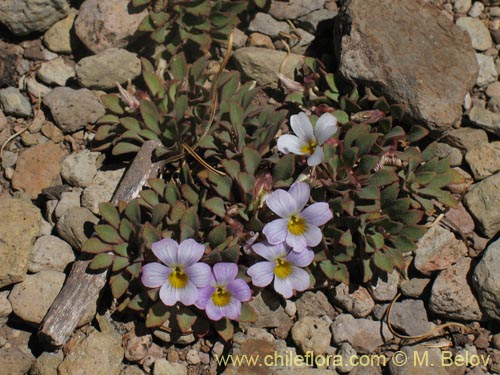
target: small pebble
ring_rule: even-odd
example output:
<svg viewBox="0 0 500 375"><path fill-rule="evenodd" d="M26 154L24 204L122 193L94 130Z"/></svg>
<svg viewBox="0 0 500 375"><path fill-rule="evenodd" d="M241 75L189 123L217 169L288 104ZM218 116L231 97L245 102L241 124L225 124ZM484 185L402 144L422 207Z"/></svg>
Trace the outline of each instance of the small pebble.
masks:
<svg viewBox="0 0 500 375"><path fill-rule="evenodd" d="M297 311L297 308L295 302L288 300L286 302L285 311L290 317L294 317Z"/></svg>
<svg viewBox="0 0 500 375"><path fill-rule="evenodd" d="M500 350L500 333L496 334L495 334L492 339L492 346Z"/></svg>
<svg viewBox="0 0 500 375"><path fill-rule="evenodd" d="M210 355L207 353L200 352L199 355L201 362L201 363L205 364L209 364L210 362Z"/></svg>
<svg viewBox="0 0 500 375"><path fill-rule="evenodd" d="M467 13L471 7L472 3L472 1L470 0L456 0L454 3L454 11L457 13Z"/></svg>
<svg viewBox="0 0 500 375"><path fill-rule="evenodd" d="M483 3L479 1L476 1L472 6L469 11L468 14L470 17L479 17L484 10L485 7Z"/></svg>
<svg viewBox="0 0 500 375"><path fill-rule="evenodd" d="M199 353L197 350L191 349L193 350L189 350L186 355L186 359L189 364L191 364L195 365L201 362L200 355L199 357Z"/></svg>

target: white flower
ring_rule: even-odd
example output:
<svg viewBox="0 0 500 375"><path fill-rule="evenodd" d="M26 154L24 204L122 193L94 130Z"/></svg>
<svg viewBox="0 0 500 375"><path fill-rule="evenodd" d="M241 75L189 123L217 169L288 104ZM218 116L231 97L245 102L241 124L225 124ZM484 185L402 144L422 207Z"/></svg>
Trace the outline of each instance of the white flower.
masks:
<svg viewBox="0 0 500 375"><path fill-rule="evenodd" d="M309 155L307 162L309 166L314 166L320 164L323 160L323 150L321 146L334 134L337 132L337 119L329 113L325 113L318 119L314 129L306 113L302 112L297 115L292 115L290 119L291 127L295 135L288 134L280 136L277 143L278 150L286 154L291 153L299 155Z"/></svg>

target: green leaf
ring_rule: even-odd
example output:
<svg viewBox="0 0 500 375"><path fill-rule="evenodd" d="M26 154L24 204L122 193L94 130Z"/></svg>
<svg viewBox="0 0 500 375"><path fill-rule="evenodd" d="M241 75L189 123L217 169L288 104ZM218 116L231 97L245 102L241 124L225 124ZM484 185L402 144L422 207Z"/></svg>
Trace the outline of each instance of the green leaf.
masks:
<svg viewBox="0 0 500 375"><path fill-rule="evenodd" d="M111 290L113 297L118 299L119 298L125 293L128 288L129 284L129 280L123 273L119 273L121 274L114 275L110 277L110 282Z"/></svg>
<svg viewBox="0 0 500 375"><path fill-rule="evenodd" d="M244 172L240 172L238 175L238 183L244 193L249 193L255 185L255 181L254 177Z"/></svg>
<svg viewBox="0 0 500 375"><path fill-rule="evenodd" d="M381 186L388 185L399 180L397 175L394 171L386 169L383 169L372 175L368 181L369 185Z"/></svg>
<svg viewBox="0 0 500 375"><path fill-rule="evenodd" d="M101 96L101 100L106 107L111 111L116 114L120 114L118 115L124 114L124 110L121 105L120 102L120 97L115 94L109 94Z"/></svg>
<svg viewBox="0 0 500 375"><path fill-rule="evenodd" d="M84 242L81 251L86 253L95 254L101 253L108 252L112 250L112 246L103 242L99 239L96 237L92 237Z"/></svg>
<svg viewBox="0 0 500 375"><path fill-rule="evenodd" d="M256 322L258 319L257 313L255 311L249 303L242 303L241 308L241 314L239 318L238 317L238 322L251 323Z"/></svg>
<svg viewBox="0 0 500 375"><path fill-rule="evenodd" d="M152 1L150 0L132 0L132 5L135 7L139 7L147 5Z"/></svg>
<svg viewBox="0 0 500 375"><path fill-rule="evenodd" d="M213 197L203 202L203 206L211 212L218 216L222 218L225 216L226 212L225 203L223 199L219 197Z"/></svg>
<svg viewBox="0 0 500 375"><path fill-rule="evenodd" d="M230 177L226 176L221 176L215 173L210 171L208 177L209 181L213 184L214 189L220 197L230 200L231 193L232 181Z"/></svg>
<svg viewBox="0 0 500 375"><path fill-rule="evenodd" d="M102 225L95 225L94 229L98 237L103 241L107 243L113 244L117 244L121 242L122 242L120 237L117 231L113 226L104 224L100 224Z"/></svg>
<svg viewBox="0 0 500 375"><path fill-rule="evenodd" d="M125 117L120 119L120 122L125 129L135 132L139 132L141 129L140 123L137 120L137 119L130 117Z"/></svg>
<svg viewBox="0 0 500 375"><path fill-rule="evenodd" d="M165 191L165 198L170 205L173 206L180 198L180 193L174 183L171 182L167 184Z"/></svg>
<svg viewBox="0 0 500 375"><path fill-rule="evenodd" d="M222 103L224 101L228 102L235 93L240 81L240 77L238 73L237 72L233 72L231 73L227 73L229 76L229 81L228 79L222 88L222 93L220 97Z"/></svg>
<svg viewBox="0 0 500 375"><path fill-rule="evenodd" d="M159 198L157 194L157 193L152 190L144 190L140 192L140 197L149 205L153 207L159 203Z"/></svg>
<svg viewBox="0 0 500 375"><path fill-rule="evenodd" d="M114 253L115 253L120 256L129 258L128 257L128 243L121 243L123 244L115 245L113 248Z"/></svg>
<svg viewBox="0 0 500 375"><path fill-rule="evenodd" d="M320 262L320 268L326 277L330 280L334 280L342 282L349 285L349 276L347 268L344 264L338 263L333 263L329 260Z"/></svg>
<svg viewBox="0 0 500 375"><path fill-rule="evenodd" d="M199 199L199 193L194 190L190 185L184 184L181 187L181 193L183 197L187 201L192 205L196 205L198 203Z"/></svg>
<svg viewBox="0 0 500 375"><path fill-rule="evenodd" d="M147 100L140 100L140 108L141 116L147 128L152 131L156 134L160 134L161 132L159 125L161 121L161 117L156 106L151 102Z"/></svg>
<svg viewBox="0 0 500 375"><path fill-rule="evenodd" d="M184 203L180 201L177 201L173 206L169 216L170 221L174 224L179 222L181 218L185 215L187 209Z"/></svg>
<svg viewBox="0 0 500 375"><path fill-rule="evenodd" d="M128 153L133 153L137 152L140 148L138 145L125 142L121 142L114 146L114 147L112 151L112 154L116 156Z"/></svg>
<svg viewBox="0 0 500 375"><path fill-rule="evenodd" d="M129 303L127 307L132 310L137 311L142 311L147 307L148 303L148 297L146 293L142 292L140 292L140 293L134 296Z"/></svg>
<svg viewBox="0 0 500 375"><path fill-rule="evenodd" d="M345 124L349 122L349 115L345 112L341 110L335 110L337 111L333 112L333 116L335 116L340 124Z"/></svg>
<svg viewBox="0 0 500 375"><path fill-rule="evenodd" d="M146 319L146 327L150 328L159 327L170 318L171 314L171 308L166 306L160 301L156 302L149 310Z"/></svg>
<svg viewBox="0 0 500 375"><path fill-rule="evenodd" d="M96 255L92 261L89 266L89 269L94 270L103 270L109 268L113 262L115 256L111 254L106 253L103 253Z"/></svg>
<svg viewBox="0 0 500 375"><path fill-rule="evenodd" d="M400 236L391 236L389 239L392 243L395 249L399 250L402 253L404 253L412 251L416 249L416 245L415 243L404 236L398 235Z"/></svg>
<svg viewBox="0 0 500 375"><path fill-rule="evenodd" d="M143 71L143 77L146 84L150 92L154 97L158 94L161 87L161 83L159 78L153 73L147 70Z"/></svg>
<svg viewBox="0 0 500 375"><path fill-rule="evenodd" d="M177 323L182 333L187 333L191 331L197 319L197 315L193 313L193 311L187 307L183 306L182 305L181 310L181 311L176 314L176 317Z"/></svg>
<svg viewBox="0 0 500 375"><path fill-rule="evenodd" d="M168 213L170 207L168 204L164 203L157 203L153 208L151 216L151 224L155 227L159 225Z"/></svg>
<svg viewBox="0 0 500 375"><path fill-rule="evenodd" d="M120 256L115 256L113 261L112 270L114 272L120 271L127 267L130 263L128 258ZM102 255L104 254L100 254L98 255Z"/></svg>
<svg viewBox="0 0 500 375"><path fill-rule="evenodd" d="M149 186L160 196L163 196L164 192L165 192L166 184L162 179L156 178L152 178L154 179L149 179L148 182Z"/></svg>
<svg viewBox="0 0 500 375"><path fill-rule="evenodd" d="M241 169L240 165L237 160L231 159L223 159L221 163L224 169L231 178L236 179Z"/></svg>
<svg viewBox="0 0 500 375"><path fill-rule="evenodd" d="M369 185L356 192L356 194L360 199L375 200L380 200L381 196L380 191L378 187L374 185Z"/></svg>
<svg viewBox="0 0 500 375"><path fill-rule="evenodd" d="M380 252L376 252L373 256L373 261L376 267L381 270L386 272L389 273L393 271L394 267L391 257L379 251Z"/></svg>
<svg viewBox="0 0 500 375"><path fill-rule="evenodd" d="M243 160L246 172L251 175L254 175L260 163L261 159L259 152L252 148L245 146L242 152L243 156Z"/></svg>
<svg viewBox="0 0 500 375"><path fill-rule="evenodd" d="M141 209L139 203L140 202L136 199L130 201L127 205L125 209L125 215L132 223L136 224L140 224L141 222Z"/></svg>
<svg viewBox="0 0 500 375"><path fill-rule="evenodd" d="M208 233L207 238L211 247L214 248L218 246L223 243L226 239L227 235L227 224L223 223L216 226Z"/></svg>
<svg viewBox="0 0 500 375"><path fill-rule="evenodd" d="M218 335L226 342L231 340L234 334L234 326L231 321L226 318L222 318L221 320L214 322L214 327Z"/></svg>
<svg viewBox="0 0 500 375"><path fill-rule="evenodd" d="M417 125L412 125L411 129L410 130L407 135L407 141L411 143L416 142L426 137L429 133L429 131L425 128L421 126Z"/></svg>
<svg viewBox="0 0 500 375"><path fill-rule="evenodd" d="M275 165L273 169L273 184L277 184L275 183L285 181L293 177L295 170L295 156L292 154L287 154L282 157L279 160Z"/></svg>
<svg viewBox="0 0 500 375"><path fill-rule="evenodd" d="M110 203L106 202L104 202L99 204L99 211L103 219L115 228L118 228L120 223L120 216L117 209Z"/></svg>
<svg viewBox="0 0 500 375"><path fill-rule="evenodd" d="M135 228L134 227L129 220L125 219L122 219L119 225L119 231L120 235L123 239L127 241L129 240L131 235L135 232Z"/></svg>
<svg viewBox="0 0 500 375"><path fill-rule="evenodd" d="M152 244L161 240L161 233L154 227L148 222L146 222L143 226L142 230L141 237L145 242L147 247L150 249Z"/></svg>
<svg viewBox="0 0 500 375"><path fill-rule="evenodd" d="M183 80L185 77L187 73L187 64L185 56L183 53L181 53L176 55L171 59L170 64L171 71L174 78L178 80Z"/></svg>
<svg viewBox="0 0 500 375"><path fill-rule="evenodd" d="M234 128L243 125L244 115L244 111L240 104L235 101L232 101L229 106L230 120L233 127Z"/></svg>

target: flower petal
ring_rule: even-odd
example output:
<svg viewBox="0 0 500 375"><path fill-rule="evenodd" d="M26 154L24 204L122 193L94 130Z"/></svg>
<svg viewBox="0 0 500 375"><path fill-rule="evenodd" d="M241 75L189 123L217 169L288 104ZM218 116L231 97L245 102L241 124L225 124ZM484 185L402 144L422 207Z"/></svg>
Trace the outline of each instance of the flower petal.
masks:
<svg viewBox="0 0 500 375"><path fill-rule="evenodd" d="M292 153L298 155L304 155L309 154L302 151L304 146L308 146L308 143L294 135L286 134L279 137L277 142L277 146L279 151L285 154Z"/></svg>
<svg viewBox="0 0 500 375"><path fill-rule="evenodd" d="M288 254L285 259L289 261L293 266L300 267L305 267L309 265L313 261L314 257L314 253L313 251L306 248L307 249L301 252L295 252L293 251Z"/></svg>
<svg viewBox="0 0 500 375"><path fill-rule="evenodd" d="M217 321L221 319L223 316L223 314L220 308L215 305L211 299L207 302L205 309L205 311L209 319L213 321Z"/></svg>
<svg viewBox="0 0 500 375"><path fill-rule="evenodd" d="M165 283L168 277L172 271L171 269L157 262L152 262L154 263L149 263L143 266L141 280L143 284L147 287L151 288L155 288L159 287Z"/></svg>
<svg viewBox="0 0 500 375"><path fill-rule="evenodd" d="M167 306L172 306L176 304L179 299L179 289L174 288L168 283L164 283L160 289L159 294L159 296L162 302Z"/></svg>
<svg viewBox="0 0 500 375"><path fill-rule="evenodd" d="M192 239L186 239L179 244L178 253L178 264L184 267L187 267L199 261L203 255L205 250L205 246L199 243Z"/></svg>
<svg viewBox="0 0 500 375"><path fill-rule="evenodd" d="M307 160L307 164L310 166L314 166L318 165L322 163L324 159L324 155L322 147L318 145L313 153Z"/></svg>
<svg viewBox="0 0 500 375"><path fill-rule="evenodd" d="M291 186L288 192L294 200L296 204L297 211L301 211L305 205L308 201L310 196L310 187L307 183L303 182L294 182Z"/></svg>
<svg viewBox="0 0 500 375"><path fill-rule="evenodd" d="M274 276L274 266L275 266L274 262L262 261L264 262L259 262L253 265L247 270L247 274L252 278L252 284L258 287L265 287L271 283Z"/></svg>
<svg viewBox="0 0 500 375"><path fill-rule="evenodd" d="M197 308L204 310L207 304L215 290L216 289L211 286L206 286L208 287L199 288L198 291L198 298L195 304Z"/></svg>
<svg viewBox="0 0 500 375"><path fill-rule="evenodd" d="M315 136L318 144L321 145L324 143L336 133L338 129L337 124L337 118L329 113L325 113L321 115L316 124L314 131Z"/></svg>
<svg viewBox="0 0 500 375"><path fill-rule="evenodd" d="M270 261L286 256L289 253L290 249L284 242L274 245L271 244L267 242L260 242L253 245L252 248L257 254L266 259Z"/></svg>
<svg viewBox="0 0 500 375"><path fill-rule="evenodd" d="M288 233L288 229L287 227L288 223L288 219L277 219L265 225L262 232L265 235L268 242L275 245L283 242L286 238Z"/></svg>
<svg viewBox="0 0 500 375"><path fill-rule="evenodd" d="M198 287L204 287L212 284L213 280L213 276L209 265L205 263L199 262L185 268L184 271L187 275L190 281L194 283Z"/></svg>
<svg viewBox="0 0 500 375"><path fill-rule="evenodd" d="M241 303L239 300L235 299L231 299L230 303L225 306L223 306L219 308L222 315L228 318L228 319L235 320L239 318L241 314Z"/></svg>
<svg viewBox="0 0 500 375"><path fill-rule="evenodd" d="M233 298L243 302L247 301L251 299L251 291L247 283L242 279L236 279L232 281L227 285L227 290L232 294Z"/></svg>
<svg viewBox="0 0 500 375"><path fill-rule="evenodd" d="M179 244L174 240L166 238L152 244L152 251L158 259L168 266L172 267L176 266L178 262L177 255Z"/></svg>
<svg viewBox="0 0 500 375"><path fill-rule="evenodd" d="M237 264L233 263L221 262L223 263L218 263L213 266L213 273L215 280L215 284L223 286L227 285L235 279L238 272L238 268Z"/></svg>
<svg viewBox="0 0 500 375"><path fill-rule="evenodd" d="M273 285L275 290L285 298L289 298L292 297L293 293L293 289L291 284L288 278L281 279L276 277Z"/></svg>
<svg viewBox="0 0 500 375"><path fill-rule="evenodd" d="M312 140L315 140L313 128L311 122L305 112L301 112L296 115L292 115L290 119L290 124L293 131L300 139L307 143Z"/></svg>
<svg viewBox="0 0 500 375"><path fill-rule="evenodd" d="M303 235L307 243L307 246L311 247L315 247L316 246L321 242L322 238L322 233L320 229L316 226L312 225L308 225L308 227L306 231Z"/></svg>
<svg viewBox="0 0 500 375"><path fill-rule="evenodd" d="M309 244L308 243L305 237L307 230L304 234L300 235L294 235L290 233L289 232L286 238L286 243L291 247L293 251L297 252L301 252L305 250Z"/></svg>
<svg viewBox="0 0 500 375"><path fill-rule="evenodd" d="M306 219L307 223L313 225L318 226L322 225L326 223L332 219L333 215L328 203L324 202L319 202L311 205L304 209L299 215L305 219Z"/></svg>
<svg viewBox="0 0 500 375"><path fill-rule="evenodd" d="M303 291L309 288L310 282L310 277L308 273L304 270L300 268L296 267L292 267L292 272L288 278L287 278L292 286L293 289L297 291Z"/></svg>
<svg viewBox="0 0 500 375"><path fill-rule="evenodd" d="M278 189L269 195L266 199L266 203L269 208L276 214L281 217L287 217L293 214L297 209L296 203L292 196L287 192L281 189Z"/></svg>
<svg viewBox="0 0 500 375"><path fill-rule="evenodd" d="M198 297L198 290L193 282L188 282L188 283L184 288L180 289L179 290L179 299L182 304L186 306L188 306L192 305L197 301Z"/></svg>

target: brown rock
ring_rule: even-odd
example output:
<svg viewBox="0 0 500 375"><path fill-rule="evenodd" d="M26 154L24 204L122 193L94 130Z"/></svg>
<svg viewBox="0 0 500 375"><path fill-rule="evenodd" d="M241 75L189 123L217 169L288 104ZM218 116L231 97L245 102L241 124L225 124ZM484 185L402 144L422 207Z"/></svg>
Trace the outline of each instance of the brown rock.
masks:
<svg viewBox="0 0 500 375"><path fill-rule="evenodd" d="M480 180L490 176L500 170L500 142L491 142L493 143L480 144L468 151L465 158L471 169L476 180Z"/></svg>
<svg viewBox="0 0 500 375"><path fill-rule="evenodd" d="M462 105L465 94L474 86L479 68L468 36L432 6L426 5L420 0L352 0L342 7L336 20L335 31L335 39L337 56L340 63L340 71L346 78L363 82L376 87L386 96L397 102L407 104L409 113L417 121L426 123L432 130L444 130L453 125L462 115Z"/></svg>
<svg viewBox="0 0 500 375"><path fill-rule="evenodd" d="M57 145L51 142L50 142L30 148L21 153L17 161L15 172L12 181L13 188L17 190L22 190L28 193L32 199L36 199L39 193L45 188L55 185L60 179L59 175L61 162L66 154L64 150Z"/></svg>
<svg viewBox="0 0 500 375"><path fill-rule="evenodd" d="M456 228L457 228L464 234L468 234L474 232L475 224L473 219L460 201L457 208L452 208L447 212L445 216L448 221L454 224Z"/></svg>
<svg viewBox="0 0 500 375"><path fill-rule="evenodd" d="M34 357L30 354L25 353L18 348L14 346L5 346L0 349L0 366L2 374L11 375L25 375L31 367Z"/></svg>
<svg viewBox="0 0 500 375"><path fill-rule="evenodd" d="M258 33L254 33L250 34L248 41L250 47L261 47L271 49L275 49L274 45L270 37L266 35Z"/></svg>

